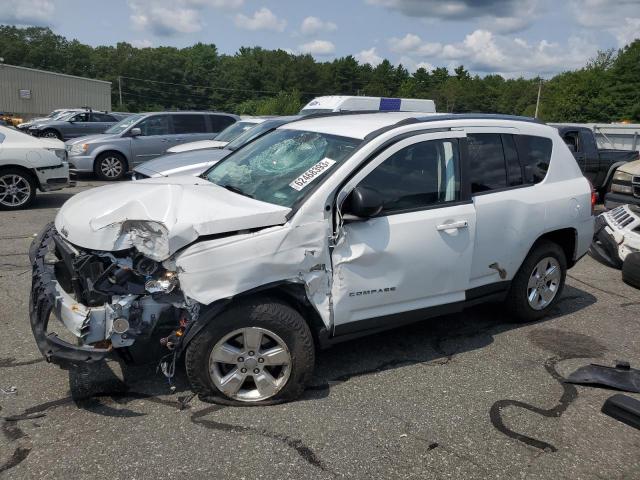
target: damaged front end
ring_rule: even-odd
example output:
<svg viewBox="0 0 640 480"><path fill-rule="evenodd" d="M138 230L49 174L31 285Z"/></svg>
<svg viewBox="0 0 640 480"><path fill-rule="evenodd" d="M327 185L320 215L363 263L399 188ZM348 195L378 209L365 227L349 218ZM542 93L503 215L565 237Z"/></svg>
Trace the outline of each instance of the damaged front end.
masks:
<svg viewBox="0 0 640 480"><path fill-rule="evenodd" d="M176 332L165 341L166 347L175 348L184 329L197 318L200 304L191 301L180 291L178 277L170 262L162 263L144 253L145 238L140 238L136 248L108 252L78 248L64 239L51 223L34 240L30 249L30 258L33 269L32 288L30 298L30 318L32 330L39 349L46 359L56 363L95 362L105 359L117 351L123 352L137 340L148 339L160 321L174 322ZM50 330L50 320L55 317L73 337L69 341ZM150 251L159 247L147 239ZM138 228L136 235L143 235Z"/></svg>
<svg viewBox="0 0 640 480"><path fill-rule="evenodd" d="M640 207L633 205L623 205L601 214L596 218L594 238L589 251L590 255L600 262L617 269L621 269L625 260L631 253L640 252Z"/></svg>

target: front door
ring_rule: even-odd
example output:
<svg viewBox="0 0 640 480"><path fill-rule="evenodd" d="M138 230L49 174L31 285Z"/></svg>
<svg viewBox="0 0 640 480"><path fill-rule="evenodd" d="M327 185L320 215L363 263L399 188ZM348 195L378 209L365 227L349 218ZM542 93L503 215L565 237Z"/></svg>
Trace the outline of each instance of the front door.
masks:
<svg viewBox="0 0 640 480"><path fill-rule="evenodd" d="M427 316L433 307L464 301L469 280L475 232L475 207L461 190L460 171L460 142L465 133L456 131L417 135L394 144L367 165L350 180L337 197L345 212L343 225L332 253L333 275L332 293L335 335L402 323L405 311ZM383 211L372 219L357 219L348 217L349 193L356 185L377 191L383 203Z"/></svg>
<svg viewBox="0 0 640 480"><path fill-rule="evenodd" d="M165 153L166 150L172 146L170 142L170 124L168 115L164 114L160 115L153 115L142 120L133 127L141 129L141 134L132 138L131 143L134 164L138 164L157 157Z"/></svg>

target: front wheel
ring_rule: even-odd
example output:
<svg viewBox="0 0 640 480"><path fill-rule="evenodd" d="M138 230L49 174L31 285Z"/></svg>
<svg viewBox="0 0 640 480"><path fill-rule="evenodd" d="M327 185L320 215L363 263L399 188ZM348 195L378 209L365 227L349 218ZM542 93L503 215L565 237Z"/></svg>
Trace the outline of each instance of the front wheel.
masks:
<svg viewBox="0 0 640 480"><path fill-rule="evenodd" d="M57 131L53 129L45 129L40 136L43 138L47 138L54 139L62 140L62 138L61 134Z"/></svg>
<svg viewBox="0 0 640 480"><path fill-rule="evenodd" d="M94 172L101 180L114 181L122 179L127 171L127 164L125 158L121 155L117 153L110 153L110 152L101 155L97 158L94 167Z"/></svg>
<svg viewBox="0 0 640 480"><path fill-rule="evenodd" d="M312 374L315 357L313 339L308 325L299 313L290 306L278 300L264 297L250 300L232 307L210 321L189 345L187 349L185 362L187 374L194 392L217 403L240 406L255 405L270 405L292 400L301 395Z"/></svg>
<svg viewBox="0 0 640 480"><path fill-rule="evenodd" d="M32 177L20 169L9 168L7 169L0 169L0 210L14 210L26 208L32 203L36 195L36 185Z"/></svg>
<svg viewBox="0 0 640 480"><path fill-rule="evenodd" d="M562 292L566 280L567 264L565 254L562 248L553 242L543 241L535 246L525 260L513 280L505 303L517 322L529 322L537 320L546 315L556 303Z"/></svg>

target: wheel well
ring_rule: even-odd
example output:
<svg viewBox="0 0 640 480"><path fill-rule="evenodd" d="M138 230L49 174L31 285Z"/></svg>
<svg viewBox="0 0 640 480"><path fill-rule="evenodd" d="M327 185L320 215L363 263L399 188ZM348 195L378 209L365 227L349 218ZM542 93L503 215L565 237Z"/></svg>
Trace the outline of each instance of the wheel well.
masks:
<svg viewBox="0 0 640 480"><path fill-rule="evenodd" d="M127 157L122 152L115 150L106 150L97 155L94 161L94 171L96 167L96 163L106 155L111 154L115 154L119 156L123 159L125 163L126 171L129 171L129 163Z"/></svg>
<svg viewBox="0 0 640 480"><path fill-rule="evenodd" d="M563 249L567 261L567 265L570 269L575 263L575 254L577 231L572 228L566 228L545 233L545 234L538 238L534 245L544 240L547 240L557 244Z"/></svg>
<svg viewBox="0 0 640 480"><path fill-rule="evenodd" d="M313 336L316 348L323 344L328 332L324 323L318 313L307 298L304 285L290 282L280 282L274 284L263 286L238 295L225 307L225 309L242 300L252 296L268 296L276 298L286 303L299 312L307 323Z"/></svg>
<svg viewBox="0 0 640 480"><path fill-rule="evenodd" d="M20 170L30 177L34 182L37 188L41 190L41 185L37 175L35 174L33 170L23 166L19 165L7 164L9 165L2 165L0 168L0 172L4 171L2 170L13 169Z"/></svg>

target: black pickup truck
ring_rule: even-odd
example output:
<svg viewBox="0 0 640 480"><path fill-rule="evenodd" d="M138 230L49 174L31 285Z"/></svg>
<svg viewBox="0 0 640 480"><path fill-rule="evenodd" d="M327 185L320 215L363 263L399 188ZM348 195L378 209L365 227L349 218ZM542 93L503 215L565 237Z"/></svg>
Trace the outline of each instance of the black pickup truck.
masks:
<svg viewBox="0 0 640 480"><path fill-rule="evenodd" d="M640 155L638 151L607 149L598 149L594 134L589 128L572 125L551 124L556 128L574 155L585 177L589 179L602 198L607 191L616 169L625 163L639 159Z"/></svg>

